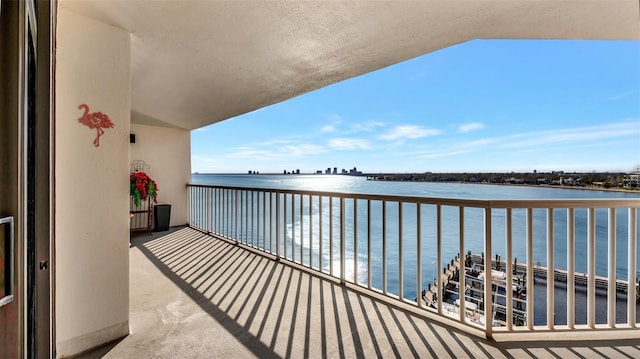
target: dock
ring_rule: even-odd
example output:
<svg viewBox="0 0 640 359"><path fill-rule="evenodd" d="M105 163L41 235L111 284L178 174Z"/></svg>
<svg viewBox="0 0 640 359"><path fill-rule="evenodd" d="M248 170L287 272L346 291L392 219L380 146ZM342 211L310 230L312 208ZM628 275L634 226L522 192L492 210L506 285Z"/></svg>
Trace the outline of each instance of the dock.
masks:
<svg viewBox="0 0 640 359"><path fill-rule="evenodd" d="M461 265L460 256L458 255L442 268L442 285L443 291L438 291L438 283L429 283L421 297L425 306L434 307L438 297L437 293L443 293L445 303L451 295L458 296L459 280ZM549 272L547 267L536 264L533 269L534 292L533 290L534 325L546 324L546 300L547 280ZM586 291L588 280L588 274L574 272L575 294L575 314L576 323L586 323ZM606 319L608 277L595 276L596 294L596 308L600 308L596 313L596 323L607 323ZM616 322L626 322L627 301L629 286L628 281L622 280L616 280ZM555 269L553 273L555 286L554 291L556 298L566 297L568 276L567 270ZM476 301L482 301L483 281L472 278L466 274L466 296ZM514 317L521 322L525 319L527 293L523 292L519 299L514 295ZM473 268L483 268L484 260L483 255L468 253L465 257L465 267L467 271ZM527 263L513 263L512 267L514 279L523 278L521 286L526 290ZM566 306L555 306L554 311L554 324L559 325L566 324ZM500 294L494 291L495 296L501 298L498 303L494 303L494 309L501 317L506 315L506 293ZM497 256L491 260L492 269L504 271L507 263ZM640 287L636 283L637 302L638 308L636 315L640 316ZM502 325L506 325L504 319L498 320ZM480 309L485 306L478 302Z"/></svg>

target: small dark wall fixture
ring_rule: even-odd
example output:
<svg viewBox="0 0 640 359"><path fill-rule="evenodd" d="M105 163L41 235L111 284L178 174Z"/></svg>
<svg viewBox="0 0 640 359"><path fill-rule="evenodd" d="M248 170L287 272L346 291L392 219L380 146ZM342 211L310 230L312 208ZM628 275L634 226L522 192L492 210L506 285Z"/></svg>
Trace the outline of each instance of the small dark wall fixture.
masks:
<svg viewBox="0 0 640 359"><path fill-rule="evenodd" d="M130 143L135 143L136 141L136 135L134 134L130 134Z"/></svg>

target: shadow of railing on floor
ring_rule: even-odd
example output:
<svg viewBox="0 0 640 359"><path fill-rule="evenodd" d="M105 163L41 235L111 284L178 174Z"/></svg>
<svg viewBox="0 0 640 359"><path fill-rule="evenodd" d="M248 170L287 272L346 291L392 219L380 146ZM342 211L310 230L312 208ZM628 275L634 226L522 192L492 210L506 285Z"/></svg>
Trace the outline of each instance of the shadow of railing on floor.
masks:
<svg viewBox="0 0 640 359"><path fill-rule="evenodd" d="M577 342L495 342L449 327L323 277L273 260L269 257L188 228L184 228L156 239L141 241L135 245L157 268L225 329L235 337L257 357L360 357L367 356L496 357L549 356L562 357L569 352L579 357L598 357L603 356L640 357L639 340Z"/></svg>

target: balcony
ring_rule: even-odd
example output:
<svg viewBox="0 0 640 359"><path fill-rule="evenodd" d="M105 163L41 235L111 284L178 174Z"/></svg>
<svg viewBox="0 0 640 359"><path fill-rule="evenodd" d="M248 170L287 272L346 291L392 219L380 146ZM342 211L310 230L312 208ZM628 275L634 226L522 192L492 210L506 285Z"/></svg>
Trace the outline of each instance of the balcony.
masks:
<svg viewBox="0 0 640 359"><path fill-rule="evenodd" d="M482 330L486 337L510 333L573 332L577 330L594 333L610 330L637 336L638 308L637 266L638 208L640 202L634 199L576 200L468 200L227 187L189 186L190 226L315 272L418 308L455 322ZM484 275L484 268L491 268L492 275Z"/></svg>
<svg viewBox="0 0 640 359"><path fill-rule="evenodd" d="M627 284L637 282L637 200L480 201L190 185L188 191L190 226L162 236L133 237L131 252L131 336L88 355L104 354L108 357L369 357L377 356L488 357L639 357L637 295ZM451 276L456 269L465 274L467 251L471 249L473 265L496 268L498 262L507 284L524 273L537 279L526 282L526 298L518 300L510 290L499 291L496 279L486 275L478 284L465 275ZM586 246L587 263L582 266L568 255L563 263L553 243L567 243L566 253L576 253L576 247ZM482 285L480 298L470 293L451 299L458 289ZM521 312L524 322L495 319L502 310L510 318ZM534 260L541 238L546 256L541 264ZM524 244L525 260L513 261ZM505 259L481 255L500 251ZM564 222L564 236L559 235L558 222ZM603 232L606 251L600 250ZM476 248L478 235L483 248ZM424 300L416 298L424 290ZM448 296L453 305L442 299Z"/></svg>

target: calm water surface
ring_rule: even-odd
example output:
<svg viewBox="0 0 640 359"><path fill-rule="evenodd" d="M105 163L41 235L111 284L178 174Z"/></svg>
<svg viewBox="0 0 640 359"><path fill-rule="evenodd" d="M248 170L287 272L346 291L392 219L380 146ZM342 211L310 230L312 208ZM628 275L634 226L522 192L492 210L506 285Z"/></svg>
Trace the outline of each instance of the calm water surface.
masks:
<svg viewBox="0 0 640 359"><path fill-rule="evenodd" d="M518 186L471 184L368 181L363 177L336 175L241 175L193 174L191 183L196 184L275 189L305 190L352 193L463 199L572 199L587 198L591 199L622 198L640 199L640 194L633 193ZM358 206L358 228L346 227L346 246L347 251L345 275L349 278L354 276L353 261L357 261L358 281L367 281L366 215ZM404 291L408 297L415 294L416 266L416 255L415 204L403 208L403 255ZM425 283L436 274L436 259L435 206L424 206L422 213L422 247L423 265L421 269ZM389 292L397 292L398 252L397 220L388 220L397 217L398 205L389 202L387 210L387 284ZM447 263L458 253L459 225L458 209L454 207L443 207L443 262ZM466 208L465 213L465 251L482 252L484 246L483 209ZM608 238L607 225L608 209L596 209L596 275L607 276L607 264ZM554 246L555 268L566 269L567 256L566 233L566 210L555 210L554 215ZM546 265L547 245L547 210L534 210L534 263L541 265ZM587 210L577 209L576 214L576 272L586 272L587 252ZM521 264L526 257L526 214L524 210L513 210L513 254ZM492 256L499 255L505 259L505 212L498 210L492 213ZM616 275L624 280L627 275L628 225L617 228L616 262ZM377 287L382 286L381 243L374 234L371 248L372 264L372 284ZM308 247L308 243L296 233L299 223L309 218L296 218L296 223L287 225L286 236L295 248ZM315 257L322 251L323 262L329 265L326 256L329 250L327 241L316 241L311 244ZM372 206L372 233L381 233L381 208ZM627 210L617 211L616 219L618 223L627 223ZM358 233L357 254L353 253L353 231ZM317 204L311 204L314 215L318 211ZM333 267L338 269L339 261L334 260ZM640 247L636 258L640 258Z"/></svg>

